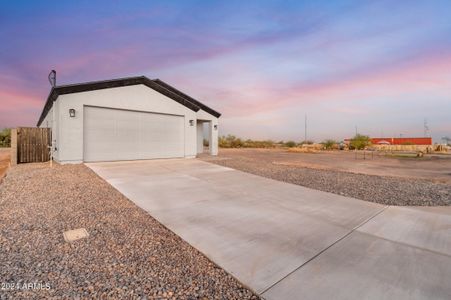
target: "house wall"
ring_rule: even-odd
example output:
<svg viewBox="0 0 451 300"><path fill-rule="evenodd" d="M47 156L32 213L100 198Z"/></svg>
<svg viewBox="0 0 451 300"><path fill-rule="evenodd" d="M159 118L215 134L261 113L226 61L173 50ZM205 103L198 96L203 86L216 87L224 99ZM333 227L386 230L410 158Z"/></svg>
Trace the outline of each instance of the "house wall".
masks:
<svg viewBox="0 0 451 300"><path fill-rule="evenodd" d="M77 163L83 161L83 114L85 105L131 110L153 112L180 115L185 116L185 157L194 157L197 153L197 131L196 120L200 117L207 120L212 120L211 124L219 122L217 118L203 111L195 112L171 99L144 85L131 86L121 87L61 95L58 98L55 105L57 114L56 137L57 151L56 160L65 163ZM70 118L68 110L72 108L76 110L76 117ZM42 123L41 126L45 127L46 121L51 115L51 110ZM212 134L212 138L216 137L216 148L217 146L217 132ZM189 120L195 120L194 126L190 126Z"/></svg>
<svg viewBox="0 0 451 300"><path fill-rule="evenodd" d="M48 112L47 114L40 125L39 128L51 128L52 126L51 121L52 123L52 114L53 106Z"/></svg>
<svg viewBox="0 0 451 300"><path fill-rule="evenodd" d="M60 119L59 110L59 103L57 100L52 107L48 112L44 119L39 127L40 128L51 128L52 139L54 146L53 152L53 156L54 160L58 161L59 147L58 143L59 141L59 117ZM55 109L55 122L53 122L53 109Z"/></svg>

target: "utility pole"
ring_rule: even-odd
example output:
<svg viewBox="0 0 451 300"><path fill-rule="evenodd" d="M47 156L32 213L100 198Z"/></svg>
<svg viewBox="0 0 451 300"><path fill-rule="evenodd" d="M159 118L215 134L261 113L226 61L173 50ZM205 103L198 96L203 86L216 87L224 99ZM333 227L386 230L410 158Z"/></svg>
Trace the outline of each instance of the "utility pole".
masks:
<svg viewBox="0 0 451 300"><path fill-rule="evenodd" d="M424 137L427 137L428 135L429 129L426 117L424 120Z"/></svg>
<svg viewBox="0 0 451 300"><path fill-rule="evenodd" d="M305 129L304 142L308 141L307 140L307 116L305 113Z"/></svg>

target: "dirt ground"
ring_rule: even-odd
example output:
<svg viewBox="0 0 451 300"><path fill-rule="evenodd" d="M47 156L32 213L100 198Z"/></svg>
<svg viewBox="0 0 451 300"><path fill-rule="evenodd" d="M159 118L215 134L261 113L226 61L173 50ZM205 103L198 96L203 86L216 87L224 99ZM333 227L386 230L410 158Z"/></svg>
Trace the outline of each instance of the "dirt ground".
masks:
<svg viewBox="0 0 451 300"><path fill-rule="evenodd" d="M0 180L2 179L5 174L5 173L9 166L10 162L10 148L0 148Z"/></svg>
<svg viewBox="0 0 451 300"><path fill-rule="evenodd" d="M285 149L221 149L216 157L202 155L200 159L253 174L310 188L387 205L414 206L434 206L451 205L451 156L427 158L400 158L376 156L363 158L361 152L356 158L355 153L340 151L333 152L303 153L289 152Z"/></svg>
<svg viewBox="0 0 451 300"><path fill-rule="evenodd" d="M364 159L363 152L356 153L347 151L328 151L313 153L293 153L283 149L220 149L220 157L251 157L255 159L260 159L269 160L274 164L302 167L316 169L331 170L371 175L386 176L392 176L406 178L426 179L431 181L451 184L451 155L445 155L420 158L404 158L387 156L375 154L372 155L367 152Z"/></svg>

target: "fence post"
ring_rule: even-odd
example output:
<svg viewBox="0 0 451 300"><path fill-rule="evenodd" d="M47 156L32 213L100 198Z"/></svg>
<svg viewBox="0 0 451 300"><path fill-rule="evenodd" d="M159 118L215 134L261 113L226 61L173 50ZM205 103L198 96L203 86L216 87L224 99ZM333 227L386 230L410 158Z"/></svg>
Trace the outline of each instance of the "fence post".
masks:
<svg viewBox="0 0 451 300"><path fill-rule="evenodd" d="M15 129L11 129L11 165L17 165L17 129L13 128Z"/></svg>

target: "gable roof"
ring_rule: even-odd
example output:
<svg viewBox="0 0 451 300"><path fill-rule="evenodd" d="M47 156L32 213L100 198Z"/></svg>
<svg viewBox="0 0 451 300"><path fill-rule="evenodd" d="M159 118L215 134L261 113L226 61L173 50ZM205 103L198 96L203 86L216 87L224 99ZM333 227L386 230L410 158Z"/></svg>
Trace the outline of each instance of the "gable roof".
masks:
<svg viewBox="0 0 451 300"><path fill-rule="evenodd" d="M129 86L142 84L158 92L196 112L201 109L218 118L222 115L221 114L212 109L189 96L183 93L166 83L158 79L152 80L144 76L140 76L136 77L123 78L101 81L97 81L75 84L57 86L52 88L45 104L42 112L36 126L40 126L52 106L54 101L61 95L82 92L104 89Z"/></svg>

